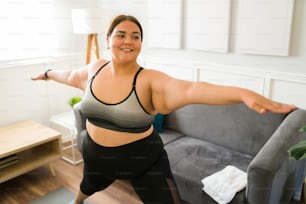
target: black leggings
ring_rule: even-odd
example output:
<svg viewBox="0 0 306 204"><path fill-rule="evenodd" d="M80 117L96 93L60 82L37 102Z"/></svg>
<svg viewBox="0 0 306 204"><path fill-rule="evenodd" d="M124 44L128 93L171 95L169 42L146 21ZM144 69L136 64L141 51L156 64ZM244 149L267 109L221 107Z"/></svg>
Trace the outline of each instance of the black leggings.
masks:
<svg viewBox="0 0 306 204"><path fill-rule="evenodd" d="M168 157L166 151L164 150L162 141L158 133L154 131L150 136L141 140L125 145L117 147L104 147L95 143L88 134L85 138L83 144L84 173L82 181L80 185L81 192L86 195L91 195L96 192L104 189L114 182L117 179L129 179L135 191L143 202L146 204L172 204L180 203L180 199L170 168Z"/></svg>

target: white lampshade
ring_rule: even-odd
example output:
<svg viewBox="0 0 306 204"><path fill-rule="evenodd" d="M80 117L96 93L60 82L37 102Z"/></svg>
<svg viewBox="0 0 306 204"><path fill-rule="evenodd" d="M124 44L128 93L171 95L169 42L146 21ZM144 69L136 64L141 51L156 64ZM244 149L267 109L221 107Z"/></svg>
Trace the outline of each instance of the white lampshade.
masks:
<svg viewBox="0 0 306 204"><path fill-rule="evenodd" d="M102 9L94 8L96 9L72 9L72 17L73 31L74 33L83 34L95 34L103 32L105 28L105 19L103 19L103 14Z"/></svg>

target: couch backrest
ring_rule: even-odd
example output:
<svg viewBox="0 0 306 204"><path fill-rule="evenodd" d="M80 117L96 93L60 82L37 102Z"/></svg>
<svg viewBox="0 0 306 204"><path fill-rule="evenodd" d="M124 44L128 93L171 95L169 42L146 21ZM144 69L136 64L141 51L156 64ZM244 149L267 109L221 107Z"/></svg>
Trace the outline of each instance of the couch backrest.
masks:
<svg viewBox="0 0 306 204"><path fill-rule="evenodd" d="M194 137L227 147L234 150L254 156L272 135L277 128L286 116L285 114L281 114L267 113L262 115L251 110L243 104L236 104L234 105L189 105L171 113L165 117L164 128L167 128L177 130L188 136Z"/></svg>

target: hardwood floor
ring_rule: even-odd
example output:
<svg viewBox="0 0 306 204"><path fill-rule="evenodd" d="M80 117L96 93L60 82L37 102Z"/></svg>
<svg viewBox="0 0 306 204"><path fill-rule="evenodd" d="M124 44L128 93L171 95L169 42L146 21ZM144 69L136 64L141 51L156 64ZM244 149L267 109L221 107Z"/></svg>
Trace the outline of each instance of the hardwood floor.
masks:
<svg viewBox="0 0 306 204"><path fill-rule="evenodd" d="M82 174L83 163L77 165L73 165L61 159L51 162L56 172L56 177L52 176L47 165L25 174L0 184L0 204L25 204L50 192L59 187L63 186L75 193L78 189ZM143 203L139 199L136 194L127 181L116 181L109 187L103 191L97 193L88 198L88 203L93 204L139 204Z"/></svg>

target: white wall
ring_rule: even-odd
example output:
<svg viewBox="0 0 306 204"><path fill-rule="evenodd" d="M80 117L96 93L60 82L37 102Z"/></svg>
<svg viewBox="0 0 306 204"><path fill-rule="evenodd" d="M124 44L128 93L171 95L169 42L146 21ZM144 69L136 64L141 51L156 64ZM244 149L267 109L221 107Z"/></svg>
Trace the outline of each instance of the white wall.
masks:
<svg viewBox="0 0 306 204"><path fill-rule="evenodd" d="M37 0L30 0L25 2L17 1L4 0L0 2L0 25L2 29L0 33L0 101L1 125L12 123L18 121L30 119L49 125L49 118L53 115L65 111L71 110L67 100L74 96L81 96L82 94L80 90L58 84L52 81L31 81L31 77L51 67L58 70L64 69L77 68L85 64L85 54L80 55L75 53L85 53L86 43L87 36L74 34L72 30L71 11L72 8L89 8L96 7L97 1L95 0L84 1L66 0L43 1ZM26 45L16 49L19 41ZM33 32L33 36L28 34ZM14 12L20 12L15 15Z"/></svg>
<svg viewBox="0 0 306 204"><path fill-rule="evenodd" d="M0 62L11 60L46 56L77 52L85 49L87 36L74 34L72 30L71 13L71 8L87 8L96 7L96 0L83 1L67 0L58 0L48 1L34 0L22 1L0 0L0 25L1 29L0 36Z"/></svg>
<svg viewBox="0 0 306 204"><path fill-rule="evenodd" d="M256 69L301 74L306 75L306 38L303 36L306 36L306 0L295 0L291 42L290 57L267 56L240 54L237 49L237 36L239 36L237 24L238 20L238 8L239 0L232 0L232 21L230 30L230 49L229 53L224 53L226 54L183 49L150 49L146 47L147 25L148 16L147 15L147 0L129 0L125 1L115 0L98 0L98 6L107 10L110 10L112 15L124 13L134 15L139 18L144 28L144 42L143 55L153 56L168 57L169 60L176 61L179 59L185 59L198 62L199 61L203 63L222 64L244 67L247 69Z"/></svg>

